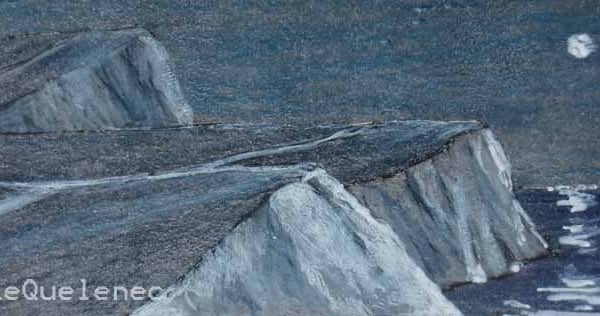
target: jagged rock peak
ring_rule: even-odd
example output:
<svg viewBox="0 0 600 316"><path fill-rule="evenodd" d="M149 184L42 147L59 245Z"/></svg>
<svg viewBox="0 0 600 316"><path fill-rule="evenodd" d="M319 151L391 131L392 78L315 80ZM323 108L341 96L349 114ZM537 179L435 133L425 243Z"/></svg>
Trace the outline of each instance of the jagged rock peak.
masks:
<svg viewBox="0 0 600 316"><path fill-rule="evenodd" d="M150 33L140 28L114 31L94 31L64 34L34 35L4 40L0 58L0 133L23 133L74 130L133 128L152 128L187 125L193 122L192 110L185 100L172 70L166 50Z"/></svg>
<svg viewBox="0 0 600 316"><path fill-rule="evenodd" d="M335 179L322 170L314 170L301 181L289 184L274 192L259 211L229 234L216 249L205 256L199 266L180 283L168 289L156 301L140 308L133 316L171 315L185 316L208 315L333 315L345 316L388 315L463 315L442 294L440 290L411 259L403 245L389 226L376 220L366 208Z"/></svg>

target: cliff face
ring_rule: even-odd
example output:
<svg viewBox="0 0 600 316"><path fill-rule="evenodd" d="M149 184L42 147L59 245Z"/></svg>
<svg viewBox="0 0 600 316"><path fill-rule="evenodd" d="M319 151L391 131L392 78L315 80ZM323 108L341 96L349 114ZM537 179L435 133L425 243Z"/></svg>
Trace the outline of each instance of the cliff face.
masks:
<svg viewBox="0 0 600 316"><path fill-rule="evenodd" d="M68 36L56 36L52 39L34 40L24 44L21 38L18 43L6 44L20 53L22 60L16 60L12 63L7 62L0 71L0 133L23 133L74 130L180 126L192 124L192 110L185 101L178 83L171 69L166 50L147 32L135 29L122 31L97 31Z"/></svg>
<svg viewBox="0 0 600 316"><path fill-rule="evenodd" d="M169 289L160 300L142 308L133 315L338 315L462 315L441 294L440 290L415 264L406 252L402 243L387 224L376 221L368 209L361 205L339 182L319 169L307 175L302 182L291 184L275 192L254 216L239 226L211 253L204 257L202 263L179 284Z"/></svg>
<svg viewBox="0 0 600 316"><path fill-rule="evenodd" d="M0 287L19 286L28 278L49 289L52 286L72 286L76 292L73 297L83 295L79 279L87 279L88 295L98 286L150 287L155 286L166 288L187 272L239 223L250 216L271 194L287 184L300 181L307 171L302 165L297 167L256 169L250 168L231 168L222 170L200 169L184 173L173 172L159 176L136 176L86 181L62 181L15 184L1 196L0 205L0 245L4 249L0 264ZM131 300L98 300L62 302L31 301L22 299L17 301L3 300L0 309L1 315L122 315L128 313L144 302Z"/></svg>
<svg viewBox="0 0 600 316"><path fill-rule="evenodd" d="M354 136L321 143L309 150L270 153L237 162L252 165L306 161L316 161L337 178L346 183L353 194L381 220L389 223L407 247L411 256L439 286L447 287L466 282L485 282L488 277L496 277L518 269L521 262L546 254L546 243L537 233L533 224L512 193L511 168L502 148L490 130L472 122L455 122L444 124L429 122L394 122L355 132Z"/></svg>
<svg viewBox="0 0 600 316"><path fill-rule="evenodd" d="M307 128L219 125L181 130L133 131L61 135L5 135L1 138L12 152L23 152L21 161L6 162L17 166L24 163L40 170L37 180L27 181L31 176L23 166L9 176L15 181L1 181L0 241L12 254L0 260L0 285L17 282L20 275L36 276L51 284L80 274L115 284L173 286L161 298L137 311L141 315L205 315L220 311L230 316L241 310L262 315L305 315L307 311L329 315L387 315L391 312L418 315L454 315L460 313L440 295L440 288L466 282L482 282L491 277L516 271L520 262L545 254L545 244L513 195L509 163L492 133L478 122L407 121ZM130 301L104 304L37 307L50 315L87 309L90 315L132 311L142 303ZM78 162L82 175L95 176L91 179L53 180L47 169ZM40 147L65 148L63 156L23 149ZM8 312L27 312L30 305L12 302L3 307ZM52 268L59 265L68 267L63 270ZM309 172L317 165L321 170Z"/></svg>
<svg viewBox="0 0 600 316"><path fill-rule="evenodd" d="M518 271L521 262L545 254L546 243L537 233L533 224L513 195L509 164L501 147L488 129L458 138L448 150L428 160L411 167L404 173L388 178L350 186L349 190L374 213L374 217L389 223L404 242L410 254L435 282L445 287L464 282L484 282L489 277L496 277L512 270Z"/></svg>

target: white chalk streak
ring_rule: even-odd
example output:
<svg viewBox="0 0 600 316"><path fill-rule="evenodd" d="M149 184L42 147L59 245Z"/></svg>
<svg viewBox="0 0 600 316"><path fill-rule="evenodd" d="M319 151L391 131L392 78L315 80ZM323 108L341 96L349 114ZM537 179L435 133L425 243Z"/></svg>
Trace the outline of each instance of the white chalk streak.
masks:
<svg viewBox="0 0 600 316"><path fill-rule="evenodd" d="M559 239L559 243L562 245L575 246L584 248L588 248L591 247L591 242L590 242L585 239L590 236L586 235L576 236L568 235L570 236L561 236Z"/></svg>
<svg viewBox="0 0 600 316"><path fill-rule="evenodd" d="M545 288L538 288L537 291L540 292L563 293L600 293L600 288L595 287L591 288L568 288L549 287Z"/></svg>
<svg viewBox="0 0 600 316"><path fill-rule="evenodd" d="M579 305L574 308L575 311L589 311L593 310L593 307L589 305Z"/></svg>
<svg viewBox="0 0 600 316"><path fill-rule="evenodd" d="M528 316L600 316L600 313L596 313L576 312L569 312L559 311L547 310L544 310L540 311L536 311L538 312L528 314Z"/></svg>
<svg viewBox="0 0 600 316"><path fill-rule="evenodd" d="M572 190L561 190L560 194L569 196L567 200L561 200L557 201L557 206L571 206L570 212L574 213L579 212L585 211L590 207L597 205L596 199L594 195L580 192Z"/></svg>
<svg viewBox="0 0 600 316"><path fill-rule="evenodd" d="M313 149L323 143L356 136L365 132L369 127L355 127L339 131L327 137L312 141L248 152L231 156L211 162L191 167L181 168L169 171L161 172L151 175L147 173L132 175L94 179L80 180L47 181L31 182L0 182L0 187L19 190L26 190L27 194L20 194L9 198L5 201L0 201L0 215L22 207L43 197L40 192L51 193L64 190L103 185L114 185L142 181L164 180L192 176L201 174L231 171L260 172L276 170L290 170L295 167L259 167L227 166L237 162L267 156ZM315 169L309 164L297 166L297 169Z"/></svg>
<svg viewBox="0 0 600 316"><path fill-rule="evenodd" d="M583 225L571 225L569 226L563 226L562 228L565 230L567 230L572 233L579 233L583 231Z"/></svg>
<svg viewBox="0 0 600 316"><path fill-rule="evenodd" d="M503 305L506 306L521 309L530 309L531 307L530 305L522 303L516 300L507 300L503 302Z"/></svg>
<svg viewBox="0 0 600 316"><path fill-rule="evenodd" d="M562 278L562 282L568 287L573 288L579 288L586 287L595 286L595 282L594 280L586 279L578 279Z"/></svg>
<svg viewBox="0 0 600 316"><path fill-rule="evenodd" d="M21 208L31 203L38 201L42 199L51 193L50 191L38 190L25 190L27 191L16 192L7 194L7 195L4 199L0 200L0 215L2 215Z"/></svg>

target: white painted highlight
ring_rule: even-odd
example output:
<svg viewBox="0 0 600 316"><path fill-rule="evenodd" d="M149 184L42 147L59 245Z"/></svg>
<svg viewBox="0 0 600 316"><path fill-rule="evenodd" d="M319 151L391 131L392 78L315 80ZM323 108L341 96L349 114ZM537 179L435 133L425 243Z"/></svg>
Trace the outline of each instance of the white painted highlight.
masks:
<svg viewBox="0 0 600 316"><path fill-rule="evenodd" d="M482 133L484 138L488 144L488 148L491 155L495 163L499 170L499 177L508 190L512 192L513 188L513 185L511 177L511 170L512 168L501 145L497 140L491 130L485 128Z"/></svg>
<svg viewBox="0 0 600 316"><path fill-rule="evenodd" d="M474 268L469 271L471 274L470 276L473 283L486 283L487 281L487 276L481 264L482 263L477 263L474 267Z"/></svg>
<svg viewBox="0 0 600 316"><path fill-rule="evenodd" d="M0 187L16 189L25 189L45 191L56 191L81 188L84 187L97 186L110 184L111 185L122 184L140 181L164 180L211 173L215 173L231 171L258 172L288 170L308 168L312 165L300 165L297 167L281 167L273 166L255 167L233 166L216 168L218 167L207 167L204 165L187 169L178 169L178 171L158 173L154 175L150 175L145 173L134 175L85 180L44 181L36 182L0 182Z"/></svg>
<svg viewBox="0 0 600 316"><path fill-rule="evenodd" d="M583 33L581 34L575 34L570 36L567 41L568 48L567 49L568 53L576 58L581 59L586 58L598 48L594 43L592 39L588 34Z"/></svg>
<svg viewBox="0 0 600 316"><path fill-rule="evenodd" d="M571 206L570 212L574 213L579 212L585 211L590 207L597 205L597 201L596 200L595 195L581 192L573 190L561 190L560 194L568 196L568 200L561 200L557 201L557 206Z"/></svg>
<svg viewBox="0 0 600 316"><path fill-rule="evenodd" d="M571 288L575 288L590 287L595 286L595 282L594 280L586 279L580 279L562 278L562 282L568 287Z"/></svg>
<svg viewBox="0 0 600 316"><path fill-rule="evenodd" d="M172 100L171 109L179 124L186 125L193 125L193 110L183 96L181 89L169 62L169 57L167 51L160 43L150 36L141 36L137 38L146 45L145 49L152 51L154 57L156 56L155 62L153 69L156 77L163 80L155 80L154 83L165 96L168 100Z"/></svg>
<svg viewBox="0 0 600 316"><path fill-rule="evenodd" d="M587 305L579 305L574 308L575 311L591 311L593 310L593 306Z"/></svg>
<svg viewBox="0 0 600 316"><path fill-rule="evenodd" d="M523 220L531 227L535 227L535 225L530 217L521 206L519 202L515 199L513 199L512 205L517 211ZM539 233L535 228L532 232L537 239L541 242L544 247L544 248L548 249L549 245ZM520 227L521 232L519 237L517 238L524 238L524 227Z"/></svg>
<svg viewBox="0 0 600 316"><path fill-rule="evenodd" d="M522 265L522 263L520 262L514 262L510 265L509 269L511 272L516 273L520 272Z"/></svg>
<svg viewBox="0 0 600 316"><path fill-rule="evenodd" d="M298 144L284 146L272 148L250 152L239 154L224 158L208 164L206 164L206 167L213 168L224 166L240 161L281 154L303 151L313 149L323 143L352 137L360 135L366 132L368 128L361 127L363 128L354 128L341 130L327 137L315 141L298 143Z"/></svg>
<svg viewBox="0 0 600 316"><path fill-rule="evenodd" d="M515 308L520 309L530 309L531 307L530 305L522 303L516 300L507 300L503 302L503 305L506 306Z"/></svg>
<svg viewBox="0 0 600 316"><path fill-rule="evenodd" d="M46 190L25 190L20 192L8 193L6 198L0 200L0 215L2 215L21 208L31 203L38 201L52 193Z"/></svg>
<svg viewBox="0 0 600 316"><path fill-rule="evenodd" d="M574 186L566 185L547 186L546 189L548 192L572 190L581 192L582 191L591 191L599 189L597 184L579 184Z"/></svg>
<svg viewBox="0 0 600 316"><path fill-rule="evenodd" d="M574 190L576 191L580 191L595 190L597 189L597 185L590 185L580 184L576 186Z"/></svg>
<svg viewBox="0 0 600 316"><path fill-rule="evenodd" d="M562 229L567 230L571 233L581 233L583 230L583 225L581 224L579 225L577 225L563 226Z"/></svg>
<svg viewBox="0 0 600 316"><path fill-rule="evenodd" d="M561 245L574 246L585 248L587 248L591 247L591 242L590 242L586 240L582 237L578 237L570 235L566 236L562 236L559 238L559 242Z"/></svg>
<svg viewBox="0 0 600 316"><path fill-rule="evenodd" d="M548 287L546 288L539 288L538 287L537 292L541 292L560 293L600 293L600 288L596 287L588 288L570 288Z"/></svg>

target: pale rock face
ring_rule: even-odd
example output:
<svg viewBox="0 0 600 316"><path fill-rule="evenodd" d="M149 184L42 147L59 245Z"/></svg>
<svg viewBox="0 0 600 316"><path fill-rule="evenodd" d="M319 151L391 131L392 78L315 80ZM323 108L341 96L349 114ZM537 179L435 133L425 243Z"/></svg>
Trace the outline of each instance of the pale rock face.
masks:
<svg viewBox="0 0 600 316"><path fill-rule="evenodd" d="M546 251L547 244L536 231L535 226L513 195L509 163L501 147L488 129L457 138L449 149L433 158L409 168L406 172L386 179L352 185L349 189L370 209L375 213L375 217L387 221L406 245L409 253L434 281L444 288L458 283L467 282L481 283L488 279L512 272L511 263L523 261L543 255Z"/></svg>
<svg viewBox="0 0 600 316"><path fill-rule="evenodd" d="M405 251L403 244L387 224L378 222L339 182L320 169L307 175L302 182L288 185L273 194L266 205L254 216L239 226L210 254L205 257L200 265L180 283L167 290L162 297L138 310L134 315L237 315L241 314L267 315L462 315L459 311L443 297L438 286L431 282Z"/></svg>
<svg viewBox="0 0 600 316"><path fill-rule="evenodd" d="M6 92L0 99L0 132L20 133L74 130L94 130L128 128L150 128L189 125L193 120L191 107L186 103L178 83L171 69L165 48L148 33L142 30L129 30L108 32L97 31L80 34L71 38L58 41L50 48L29 59L0 72L0 92Z"/></svg>
<svg viewBox="0 0 600 316"><path fill-rule="evenodd" d="M78 239L66 258L77 258L68 269L54 270L44 281L87 273L111 284L146 284L171 288L158 300L138 310L137 315L235 315L241 312L256 315L456 315L460 313L442 296L439 288L466 282L485 282L489 278L517 271L520 263L546 254L546 245L513 194L509 161L491 131L476 122L442 122L408 121L328 129L324 131L261 129L258 138L250 127L221 130L198 128L185 142L175 139L169 147L161 142L162 149L177 152L193 140L201 140L203 150L193 154L190 161L169 171L156 153L154 143L138 138L141 147L123 146L121 150L137 165L140 157L163 167L150 173L105 175L79 180L54 180L27 182L0 182L5 197L0 206L0 227L27 227L27 233L17 239L4 240L3 247L20 251L7 251L1 271L45 269L45 264L58 265L66 257L53 251L53 245L61 246L65 240ZM130 312L144 303L127 301L114 306L76 304L47 307L47 315L61 315L84 307L89 315L104 315L118 308ZM122 163L98 158L98 135L122 135L137 137L143 132L121 131L86 137L83 159L102 160L112 168L121 168ZM15 302L6 306L7 312L28 311L32 306ZM7 285L20 275L6 272L0 276ZM95 224L106 220L107 207L115 217L109 226ZM40 254L32 263L23 248ZM127 238L106 240L117 230ZM266 136L275 138L274 145L261 143ZM49 166L66 163L34 159ZM73 155L65 161L80 161L82 156ZM62 148L63 136L52 148ZM64 146L72 146L77 133ZM315 163L328 172L314 170ZM228 142L235 151L221 147ZM283 142L292 135L296 142ZM152 131L152 138L162 131Z"/></svg>

